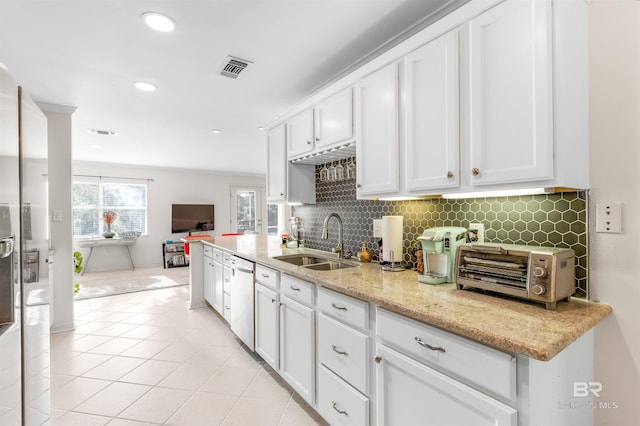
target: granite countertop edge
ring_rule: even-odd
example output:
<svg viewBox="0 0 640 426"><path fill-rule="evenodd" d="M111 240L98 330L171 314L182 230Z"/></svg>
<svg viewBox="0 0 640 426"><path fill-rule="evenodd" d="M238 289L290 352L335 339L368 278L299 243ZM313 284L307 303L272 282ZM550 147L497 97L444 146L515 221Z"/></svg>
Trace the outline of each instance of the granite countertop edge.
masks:
<svg viewBox="0 0 640 426"><path fill-rule="evenodd" d="M216 237L188 240L214 246L265 266L276 269L281 272L358 299L373 303L382 308L500 350L524 355L542 361L550 360L573 342L586 333L613 311L609 305L572 298L569 302L558 302L557 310L548 310L541 304L473 291L457 290L454 284L430 285L419 283L415 271L396 272L382 272L376 263L362 264L356 261L348 261L356 267L329 271L314 271L277 260L272 257L288 254L307 253L335 259L335 254L306 248L281 249L277 238L252 235L241 237Z"/></svg>

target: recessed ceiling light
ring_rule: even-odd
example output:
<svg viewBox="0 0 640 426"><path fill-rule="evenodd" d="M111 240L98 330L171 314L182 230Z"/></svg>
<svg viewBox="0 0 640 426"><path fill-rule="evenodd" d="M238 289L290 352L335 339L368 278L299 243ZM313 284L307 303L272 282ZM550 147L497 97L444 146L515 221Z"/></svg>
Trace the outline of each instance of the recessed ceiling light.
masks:
<svg viewBox="0 0 640 426"><path fill-rule="evenodd" d="M92 129L87 129L87 131L91 134L99 135L104 136L116 136L118 135L117 131L108 130Z"/></svg>
<svg viewBox="0 0 640 426"><path fill-rule="evenodd" d="M222 132L222 130L220 129L212 129L212 132L216 134L218 134Z"/></svg>
<svg viewBox="0 0 640 426"><path fill-rule="evenodd" d="M258 128L259 131L264 131L264 127L260 126Z"/></svg>
<svg viewBox="0 0 640 426"><path fill-rule="evenodd" d="M163 32L172 32L176 27L176 22L169 17L163 14L155 12L147 12L142 15L142 17L145 23L151 28L158 31Z"/></svg>
<svg viewBox="0 0 640 426"><path fill-rule="evenodd" d="M146 82L139 81L134 83L134 86L138 89L142 91L146 91L151 92L149 91L154 91L158 88L155 85L147 82Z"/></svg>
<svg viewBox="0 0 640 426"><path fill-rule="evenodd" d="M102 145L94 144L93 144L89 146L92 147L90 148L97 150L99 150L103 148L103 146Z"/></svg>

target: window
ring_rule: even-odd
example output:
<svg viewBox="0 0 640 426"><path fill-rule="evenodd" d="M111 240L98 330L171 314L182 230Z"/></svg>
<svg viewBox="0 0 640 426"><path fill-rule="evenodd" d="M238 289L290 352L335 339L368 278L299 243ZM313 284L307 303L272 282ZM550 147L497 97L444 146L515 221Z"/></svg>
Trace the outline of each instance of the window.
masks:
<svg viewBox="0 0 640 426"><path fill-rule="evenodd" d="M133 231L139 231L143 234L147 233L147 184L132 184L97 182L74 182L72 189L73 217L73 237L100 235L107 230L101 217L105 211L112 211L116 213L116 217L111 229L116 232Z"/></svg>

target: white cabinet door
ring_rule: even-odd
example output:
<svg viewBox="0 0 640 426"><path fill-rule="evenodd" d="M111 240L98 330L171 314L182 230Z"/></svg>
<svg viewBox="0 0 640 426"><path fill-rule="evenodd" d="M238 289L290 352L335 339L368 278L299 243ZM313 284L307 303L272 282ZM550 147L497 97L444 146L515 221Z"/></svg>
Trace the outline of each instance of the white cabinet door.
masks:
<svg viewBox="0 0 640 426"><path fill-rule="evenodd" d="M406 107L405 120L406 135L404 156L406 189L410 191L427 191L438 188L453 188L459 186L459 64L458 52L459 38L459 30L454 30L429 43L405 57L405 103Z"/></svg>
<svg viewBox="0 0 640 426"><path fill-rule="evenodd" d="M399 75L397 63L392 63L359 81L356 86L356 154L358 161L357 178L358 198L364 198L399 192L399 127L398 123L399 103Z"/></svg>
<svg viewBox="0 0 640 426"><path fill-rule="evenodd" d="M285 125L282 124L268 131L267 138L267 202L282 202L286 201L287 194L286 190L287 186L286 173L287 167L286 148Z"/></svg>
<svg viewBox="0 0 640 426"><path fill-rule="evenodd" d="M280 371L283 378L302 396L304 400L313 405L315 396L315 331L314 310L299 303L285 296L281 296L280 311Z"/></svg>
<svg viewBox="0 0 640 426"><path fill-rule="evenodd" d="M349 88L339 92L332 96L318 103L315 108L315 135L316 149L322 150L340 142L345 141L353 137L353 89Z"/></svg>
<svg viewBox="0 0 640 426"><path fill-rule="evenodd" d="M379 343L376 348L377 354L376 363L378 426L409 425L423 425L456 426L463 425L486 426L517 426L517 414L516 410L449 377L411 359Z"/></svg>
<svg viewBox="0 0 640 426"><path fill-rule="evenodd" d="M313 151L314 147L314 135L313 110L309 109L293 117L287 121L287 146L288 158L295 158L305 153Z"/></svg>
<svg viewBox="0 0 640 426"><path fill-rule="evenodd" d="M204 272L204 298L209 304L213 306L214 302L214 271L213 260L205 255L204 258L204 266L203 264Z"/></svg>
<svg viewBox="0 0 640 426"><path fill-rule="evenodd" d="M256 351L276 372L279 368L279 294L263 285L256 282L255 291L255 304L256 326L255 331L256 347Z"/></svg>
<svg viewBox="0 0 640 426"><path fill-rule="evenodd" d="M219 314L224 315L223 306L223 267L221 263L213 261L213 266L214 270L213 275L213 303L212 305Z"/></svg>
<svg viewBox="0 0 640 426"><path fill-rule="evenodd" d="M536 0L509 0L470 20L468 31L468 59L470 71L469 89L470 105L470 166L464 173L470 173L472 185L481 185L542 180L553 178L554 169L553 165L552 64L551 2Z"/></svg>

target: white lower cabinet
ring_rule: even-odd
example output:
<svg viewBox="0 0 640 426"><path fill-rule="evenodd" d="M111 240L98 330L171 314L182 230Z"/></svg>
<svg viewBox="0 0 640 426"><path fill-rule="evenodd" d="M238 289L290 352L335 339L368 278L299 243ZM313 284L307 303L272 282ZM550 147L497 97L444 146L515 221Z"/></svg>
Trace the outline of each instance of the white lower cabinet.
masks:
<svg viewBox="0 0 640 426"><path fill-rule="evenodd" d="M356 390L333 373L323 365L319 365L318 374L318 395L317 408L321 415L332 425L351 425L356 426L369 425L369 399Z"/></svg>
<svg viewBox="0 0 640 426"><path fill-rule="evenodd" d="M280 310L280 374L309 404L314 405L315 395L315 313L314 309L297 302L287 296L281 295Z"/></svg>
<svg viewBox="0 0 640 426"><path fill-rule="evenodd" d="M277 292L257 282L256 281L255 292L255 315L256 321L255 328L256 352L273 368L277 371L279 367L279 303L280 297Z"/></svg>
<svg viewBox="0 0 640 426"><path fill-rule="evenodd" d="M215 280L214 275L214 265L212 257L208 256L205 248L205 252L203 266L203 274L204 278L203 282L204 286L204 297L207 302L212 306L214 305L214 284Z"/></svg>
<svg viewBox="0 0 640 426"><path fill-rule="evenodd" d="M481 426L517 426L517 411L510 407L390 348L380 344L376 344L377 426L389 425L454 426L466 425Z"/></svg>
<svg viewBox="0 0 640 426"><path fill-rule="evenodd" d="M214 249L213 272L213 301L212 305L219 314L223 315L223 274L222 255L222 251Z"/></svg>

